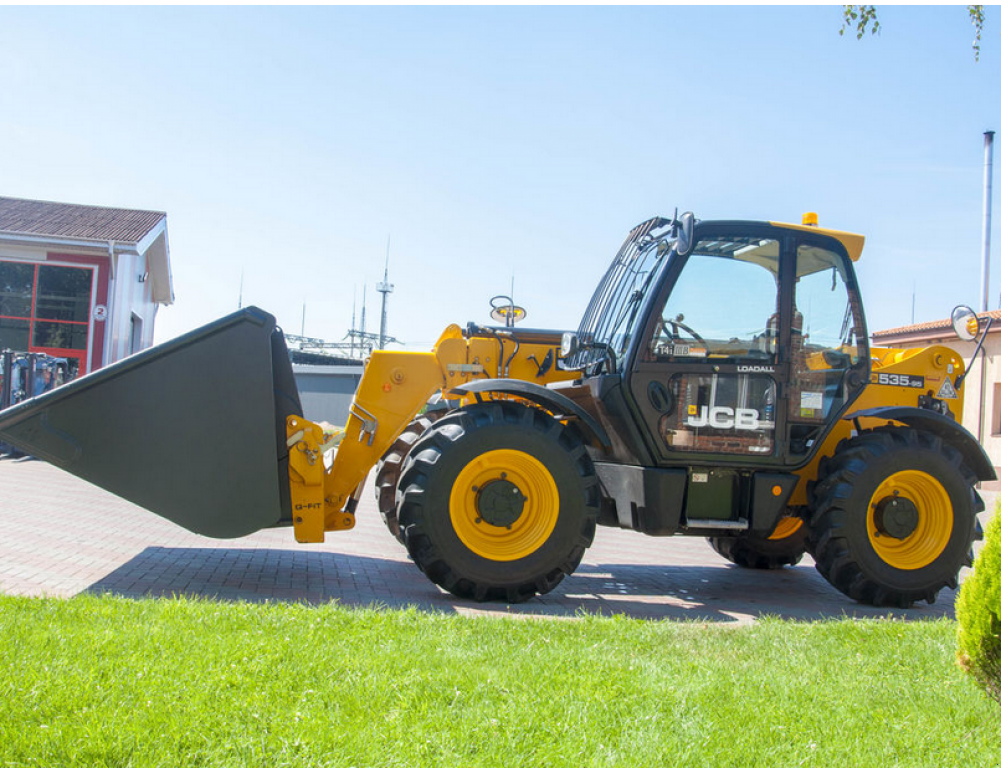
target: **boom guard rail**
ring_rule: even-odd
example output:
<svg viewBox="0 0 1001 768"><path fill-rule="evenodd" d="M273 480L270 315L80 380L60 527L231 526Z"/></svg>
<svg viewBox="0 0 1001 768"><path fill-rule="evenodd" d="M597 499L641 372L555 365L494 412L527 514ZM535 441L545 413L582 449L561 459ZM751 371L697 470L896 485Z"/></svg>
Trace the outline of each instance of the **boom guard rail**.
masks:
<svg viewBox="0 0 1001 768"><path fill-rule="evenodd" d="M219 538L238 538L263 528L291 524L285 423L288 416L303 414L283 335L272 315L251 306L170 341L151 348L0 413L0 440L57 466L199 534Z"/></svg>

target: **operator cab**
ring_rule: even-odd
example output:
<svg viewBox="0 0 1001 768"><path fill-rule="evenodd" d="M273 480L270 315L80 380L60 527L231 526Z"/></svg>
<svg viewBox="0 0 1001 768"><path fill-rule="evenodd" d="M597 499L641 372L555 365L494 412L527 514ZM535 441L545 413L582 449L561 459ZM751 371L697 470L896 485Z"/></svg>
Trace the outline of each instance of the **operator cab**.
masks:
<svg viewBox="0 0 1001 768"><path fill-rule="evenodd" d="M757 497L774 494L769 515L758 514L756 527L772 525L798 479L792 472L806 465L867 383L870 359L864 318L852 261L861 253L862 237L808 226L746 221L697 221L688 213L679 219L651 219L632 230L594 295L578 331L564 340L562 366L581 370L583 377L574 387L558 387L596 417L611 436L611 455L594 456L607 486L643 485L650 517L658 506L685 507L687 521L719 516L745 524ZM660 522L625 526L669 533L679 525L676 511Z"/></svg>
<svg viewBox="0 0 1001 768"><path fill-rule="evenodd" d="M718 462L788 465L804 465L828 428L837 421L867 381L869 364L867 337L849 246L857 254L862 238L804 226L742 221L696 221L687 213L679 220L653 219L633 229L592 299L579 331L564 341L564 366L580 368L586 377L611 376L622 383L624 405L638 415L643 446L634 446L635 459L647 454L655 465L690 464L702 456Z"/></svg>

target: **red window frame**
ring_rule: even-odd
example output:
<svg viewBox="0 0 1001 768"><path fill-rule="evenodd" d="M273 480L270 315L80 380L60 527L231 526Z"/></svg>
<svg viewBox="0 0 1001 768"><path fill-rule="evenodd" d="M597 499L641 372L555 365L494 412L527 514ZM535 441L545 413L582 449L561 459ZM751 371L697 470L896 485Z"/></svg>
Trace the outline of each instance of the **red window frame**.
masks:
<svg viewBox="0 0 1001 768"><path fill-rule="evenodd" d="M38 262L12 261L8 263L30 264L33 270L31 303L28 317L11 315L0 315L4 319L28 321L28 353L42 353L55 357L77 360L79 376L89 372L88 358L92 347L93 336L90 317L94 301L98 271L96 265L84 264L63 264L46 261ZM88 319L84 321L71 321L37 317L37 311L39 268L45 266L72 269L85 269L91 272L90 290L88 306ZM39 346L34 343L35 321L86 327L86 343L84 349L74 349Z"/></svg>

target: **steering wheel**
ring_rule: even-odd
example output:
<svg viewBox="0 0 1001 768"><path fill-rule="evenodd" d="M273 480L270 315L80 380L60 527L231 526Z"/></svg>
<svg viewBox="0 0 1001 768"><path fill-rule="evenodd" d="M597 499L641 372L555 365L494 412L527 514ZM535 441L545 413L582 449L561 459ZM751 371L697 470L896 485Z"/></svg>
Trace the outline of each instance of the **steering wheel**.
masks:
<svg viewBox="0 0 1001 768"><path fill-rule="evenodd" d="M683 322L683 315L680 315L674 319L662 318L662 325L665 332L671 339L677 341L680 337L679 330L684 332L701 345L708 349L706 341L696 332L690 327Z"/></svg>

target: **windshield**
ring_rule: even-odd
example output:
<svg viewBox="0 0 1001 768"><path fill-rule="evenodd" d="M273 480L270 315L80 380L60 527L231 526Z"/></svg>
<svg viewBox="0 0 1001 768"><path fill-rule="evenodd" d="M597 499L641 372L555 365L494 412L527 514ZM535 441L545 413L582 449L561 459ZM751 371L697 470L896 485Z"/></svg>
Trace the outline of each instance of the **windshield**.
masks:
<svg viewBox="0 0 1001 768"><path fill-rule="evenodd" d="M671 233L671 220L657 217L640 224L631 231L593 295L577 334L581 348L563 362L570 369L595 368L601 363L607 363L609 369L614 369L617 360L624 356L630 342L644 297L655 282L654 277L666 261L666 256L674 242Z"/></svg>

